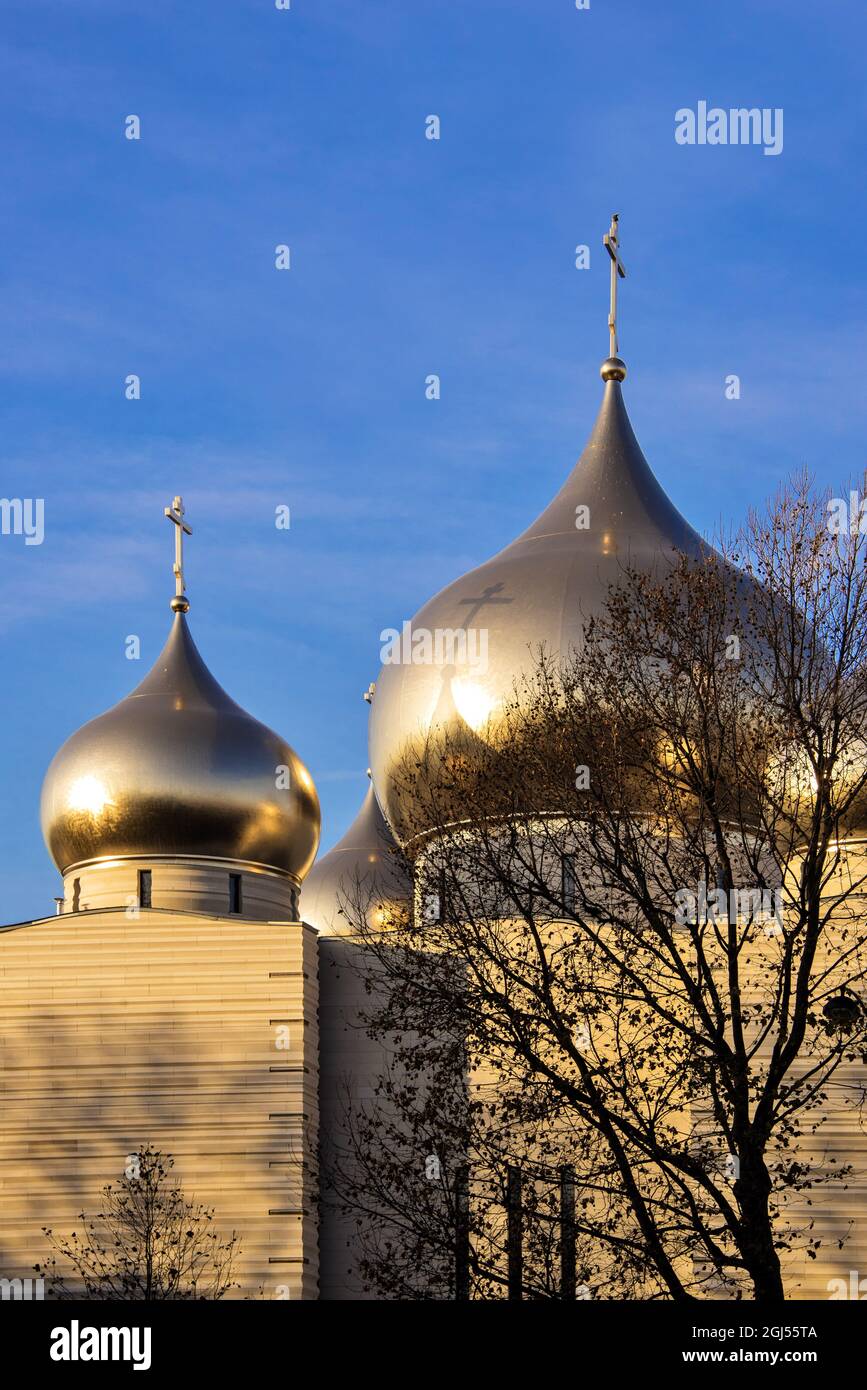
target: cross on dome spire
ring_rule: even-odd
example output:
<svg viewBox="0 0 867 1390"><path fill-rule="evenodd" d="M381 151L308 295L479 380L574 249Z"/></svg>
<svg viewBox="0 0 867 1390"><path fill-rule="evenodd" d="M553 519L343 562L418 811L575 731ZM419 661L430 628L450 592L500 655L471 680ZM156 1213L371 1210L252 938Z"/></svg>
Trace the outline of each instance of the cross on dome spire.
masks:
<svg viewBox="0 0 867 1390"><path fill-rule="evenodd" d="M615 213L612 217L610 228L603 238L603 243L611 259L611 285L610 308L608 323L610 339L610 356L615 358L618 354L617 323L617 287L618 275L621 279L626 277L626 271L619 254L619 237L618 233L619 215Z"/></svg>
<svg viewBox="0 0 867 1390"><path fill-rule="evenodd" d="M625 380L626 369L618 354L617 319L617 300L618 278L626 278L625 266L620 258L619 239L619 214L614 213L608 231L603 237L603 243L611 259L610 276L610 306L608 322L609 334L609 358L602 364L601 373L604 380Z"/></svg>
<svg viewBox="0 0 867 1390"><path fill-rule="evenodd" d="M173 571L175 578L175 595L171 602L171 609L176 612L187 612L190 605L185 593L185 586L183 570L183 535L192 535L192 531L184 519L185 514L181 496L175 496L172 506L164 508L164 515L175 525L175 560L173 566Z"/></svg>

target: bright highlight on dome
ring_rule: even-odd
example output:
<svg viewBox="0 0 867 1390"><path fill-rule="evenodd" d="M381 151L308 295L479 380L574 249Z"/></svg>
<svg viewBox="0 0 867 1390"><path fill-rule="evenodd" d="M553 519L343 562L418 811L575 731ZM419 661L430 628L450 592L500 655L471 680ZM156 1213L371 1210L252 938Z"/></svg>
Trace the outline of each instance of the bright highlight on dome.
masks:
<svg viewBox="0 0 867 1390"><path fill-rule="evenodd" d="M458 714L474 732L481 733L490 720L499 703L484 686L476 679L456 677L452 681L451 688L455 706Z"/></svg>
<svg viewBox="0 0 867 1390"><path fill-rule="evenodd" d="M73 782L69 788L67 799L69 810L75 812L86 812L95 817L99 816L107 806L115 805L103 783L91 775L86 775Z"/></svg>

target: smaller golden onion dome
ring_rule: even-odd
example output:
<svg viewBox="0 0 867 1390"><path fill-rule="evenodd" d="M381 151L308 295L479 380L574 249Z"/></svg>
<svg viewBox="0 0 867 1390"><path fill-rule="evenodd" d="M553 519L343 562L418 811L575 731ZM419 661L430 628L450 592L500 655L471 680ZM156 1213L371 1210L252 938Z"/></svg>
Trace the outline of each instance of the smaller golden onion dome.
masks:
<svg viewBox="0 0 867 1390"><path fill-rule="evenodd" d="M239 861L285 872L300 882L313 862L319 841L320 809L313 778L291 746L235 703L212 676L190 636L185 613L188 604L183 596L172 601L175 614L169 637L153 668L135 690L106 713L84 725L65 742L49 766L42 789L41 822L46 844L57 867L65 874L71 867L106 859L161 856Z"/></svg>
<svg viewBox="0 0 867 1390"><path fill-rule="evenodd" d="M303 885L301 897L301 917L323 935L332 936L350 933L354 929L353 917L362 913L369 927L386 927L402 908L408 908L412 898L411 878L370 785L358 815L344 835L314 866Z"/></svg>

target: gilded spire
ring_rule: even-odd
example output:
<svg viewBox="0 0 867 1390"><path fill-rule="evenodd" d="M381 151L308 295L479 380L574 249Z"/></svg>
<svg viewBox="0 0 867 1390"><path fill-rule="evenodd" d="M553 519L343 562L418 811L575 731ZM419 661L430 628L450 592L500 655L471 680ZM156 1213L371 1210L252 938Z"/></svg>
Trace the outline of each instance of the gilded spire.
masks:
<svg viewBox="0 0 867 1390"><path fill-rule="evenodd" d="M186 613L191 605L185 593L185 585L183 569L183 535L192 535L192 531L184 519L184 509L181 496L176 496L173 500L172 506L164 508L164 515L175 525L175 560L173 566L173 571L175 578L175 594L170 604L172 611Z"/></svg>

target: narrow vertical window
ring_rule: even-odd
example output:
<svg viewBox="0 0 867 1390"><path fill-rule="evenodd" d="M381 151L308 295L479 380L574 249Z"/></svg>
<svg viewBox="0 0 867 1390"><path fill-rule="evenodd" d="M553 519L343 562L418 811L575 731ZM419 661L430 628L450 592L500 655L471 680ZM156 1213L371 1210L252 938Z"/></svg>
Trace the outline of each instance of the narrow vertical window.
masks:
<svg viewBox="0 0 867 1390"><path fill-rule="evenodd" d="M242 876L239 874L229 874L229 913L241 913L242 909Z"/></svg>
<svg viewBox="0 0 867 1390"><path fill-rule="evenodd" d="M423 920L427 923L435 924L441 922L441 899L439 893L433 892L424 895L422 908Z"/></svg>
<svg viewBox="0 0 867 1390"><path fill-rule="evenodd" d="M148 870L140 870L138 873L138 899L139 907L144 908L150 908L152 905L152 871Z"/></svg>
<svg viewBox="0 0 867 1390"><path fill-rule="evenodd" d="M441 924L444 920L446 879L445 870L441 869L437 873L435 883L435 890L426 893L423 898L422 910L424 922Z"/></svg>
<svg viewBox="0 0 867 1390"><path fill-rule="evenodd" d="M437 892L438 905L437 922L441 924L445 923L447 911L446 884L447 884L445 868L441 868L438 877L438 894Z"/></svg>
<svg viewBox="0 0 867 1390"><path fill-rule="evenodd" d="M574 912L576 904L576 881L574 856L565 854L562 858L562 899L564 910L568 912Z"/></svg>

